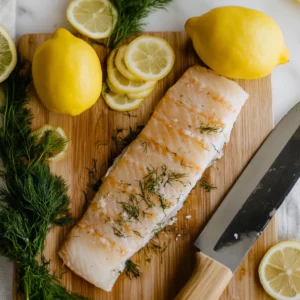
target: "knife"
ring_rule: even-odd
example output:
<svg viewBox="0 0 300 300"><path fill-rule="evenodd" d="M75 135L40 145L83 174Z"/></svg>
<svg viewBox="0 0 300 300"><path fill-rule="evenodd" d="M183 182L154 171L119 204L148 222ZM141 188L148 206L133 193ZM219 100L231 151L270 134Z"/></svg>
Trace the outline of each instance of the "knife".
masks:
<svg viewBox="0 0 300 300"><path fill-rule="evenodd" d="M237 268L247 254L284 200L300 177L300 101L285 116L268 137L225 198L195 242L195 246L201 250L196 253L196 264L193 274L187 283L177 296L175 300L217 300L227 286Z"/></svg>

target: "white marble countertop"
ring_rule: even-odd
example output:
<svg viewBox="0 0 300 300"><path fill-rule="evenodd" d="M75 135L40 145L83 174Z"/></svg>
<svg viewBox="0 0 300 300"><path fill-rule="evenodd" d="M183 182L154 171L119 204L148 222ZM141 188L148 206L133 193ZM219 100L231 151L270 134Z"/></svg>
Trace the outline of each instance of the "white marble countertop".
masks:
<svg viewBox="0 0 300 300"><path fill-rule="evenodd" d="M273 17L282 29L286 44L290 50L291 56L289 64L277 67L272 75L274 119L276 124L280 120L287 111L296 103L300 100L300 3L296 0L246 0L242 1L238 0L173 0L167 11L161 10L151 15L147 21L146 31L165 31L170 30L178 31L183 30L186 19L192 16L199 15L216 6L229 5L242 5L260 10ZM53 32L55 28L62 27L71 28L66 19L65 13L69 0L17 0L17 37L27 33L36 33Z"/></svg>
<svg viewBox="0 0 300 300"><path fill-rule="evenodd" d="M273 102L275 123L277 123L288 110L296 103L300 100L300 0L197 0L173 0L167 11L162 10L151 15L148 20L148 24L145 30L152 31L178 31L183 30L186 19L192 16L199 15L216 6L229 5L241 5L257 9L262 11L273 17L282 29L286 44L290 50L291 58L289 63L279 67L274 71L272 76L273 94ZM17 25L16 30L17 38L26 33L38 33L53 32L56 28L61 27L71 28L66 19L65 14L69 0L17 0ZM300 179L279 212L280 226L282 234L281 239L295 239L300 240L300 233L298 229L300 225L300 203L299 199ZM0 257L0 282L5 283L0 285L0 300L8 300L12 299L12 266L7 263L5 258ZM11 0L2 0L2 4L12 3L11 11L14 10L15 1ZM13 28L9 28L12 34Z"/></svg>

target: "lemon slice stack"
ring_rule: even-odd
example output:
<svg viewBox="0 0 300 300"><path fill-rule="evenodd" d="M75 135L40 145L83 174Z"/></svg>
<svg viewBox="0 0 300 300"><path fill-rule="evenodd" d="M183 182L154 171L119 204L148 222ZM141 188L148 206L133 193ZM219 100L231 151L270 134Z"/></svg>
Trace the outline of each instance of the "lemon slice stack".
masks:
<svg viewBox="0 0 300 300"><path fill-rule="evenodd" d="M144 99L152 92L158 80L164 78L171 70L174 64L175 59L175 55L173 50L167 41L157 37L144 35L134 40L129 44L113 50L108 57L107 66L107 83L102 93L105 100L110 108L120 111L128 111L136 109L142 104Z"/></svg>

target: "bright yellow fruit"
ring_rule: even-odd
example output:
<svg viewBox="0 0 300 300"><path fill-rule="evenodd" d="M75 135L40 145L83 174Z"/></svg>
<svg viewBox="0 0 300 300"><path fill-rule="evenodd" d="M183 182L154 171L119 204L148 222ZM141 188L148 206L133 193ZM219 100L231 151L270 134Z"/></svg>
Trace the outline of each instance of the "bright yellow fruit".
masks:
<svg viewBox="0 0 300 300"><path fill-rule="evenodd" d="M118 16L116 8L113 5L109 0L72 0L69 4L67 11L67 18L70 23L82 34L91 38L98 39L104 38L109 36L113 30L116 24Z"/></svg>
<svg viewBox="0 0 300 300"><path fill-rule="evenodd" d="M110 54L107 61L107 68L108 78L110 82L114 87L117 92L118 90L118 94L122 95L127 94L137 94L154 87L155 86L157 81L132 80L129 79L123 76L116 67L115 60L117 53L118 49L114 49Z"/></svg>
<svg viewBox="0 0 300 300"><path fill-rule="evenodd" d="M259 275L260 281L265 291L275 299L280 300L296 300L300 299L300 243L295 241L283 241L270 248L261 261L259 268Z"/></svg>
<svg viewBox="0 0 300 300"><path fill-rule="evenodd" d="M107 87L105 83L104 82L102 94L105 101L108 106L114 110L122 112L125 111L130 111L138 109L142 104L144 100L145 99L132 99L127 96L128 95L123 95L117 94L112 91Z"/></svg>
<svg viewBox="0 0 300 300"><path fill-rule="evenodd" d="M271 73L276 66L285 63L289 60L289 52L284 43L282 32L274 20L263 13L255 10L236 6L225 6L214 9L199 17L194 17L187 20L185 27L187 34L191 37L195 49L202 61L216 72L222 75L230 78L251 79L261 78Z"/></svg>
<svg viewBox="0 0 300 300"><path fill-rule="evenodd" d="M100 62L94 49L86 42L74 36L65 29L61 28L55 31L51 38L38 47L34 55L32 65L33 82L39 98L46 108L54 113L67 114L74 116L80 114L95 104L101 93L102 85L102 72Z"/></svg>
<svg viewBox="0 0 300 300"><path fill-rule="evenodd" d="M140 78L147 81L152 80L158 80L164 78L171 70L174 64L175 60L175 56L174 51L170 45L167 41L159 37L152 36L142 35L131 42L126 49L124 58L126 65L130 72L134 74Z"/></svg>
<svg viewBox="0 0 300 300"><path fill-rule="evenodd" d="M7 79L15 67L17 62L17 54L15 45L12 39L4 27L0 26L0 83Z"/></svg>

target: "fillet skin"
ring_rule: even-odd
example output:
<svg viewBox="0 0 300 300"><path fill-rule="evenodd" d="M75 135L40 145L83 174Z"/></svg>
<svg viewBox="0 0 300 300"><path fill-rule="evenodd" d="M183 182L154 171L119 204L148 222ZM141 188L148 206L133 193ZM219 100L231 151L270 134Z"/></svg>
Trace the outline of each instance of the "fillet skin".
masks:
<svg viewBox="0 0 300 300"><path fill-rule="evenodd" d="M181 207L191 190L207 168L211 165L214 160L221 157L223 147L229 140L232 128L242 107L249 96L237 83L220 76L210 70L197 65L188 69L175 85L170 88L159 103L148 123L136 139L128 147L117 160L106 176L98 192L82 218L70 233L59 253L65 264L78 275L98 287L110 292L120 274L124 269L126 261L135 253L147 244L154 234L170 223Z"/></svg>

